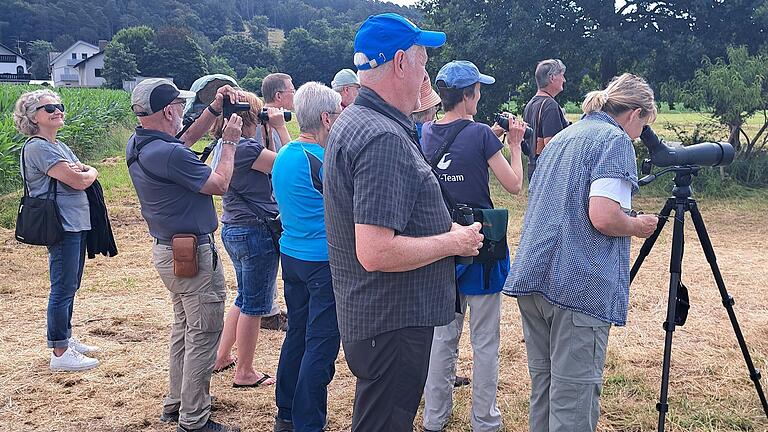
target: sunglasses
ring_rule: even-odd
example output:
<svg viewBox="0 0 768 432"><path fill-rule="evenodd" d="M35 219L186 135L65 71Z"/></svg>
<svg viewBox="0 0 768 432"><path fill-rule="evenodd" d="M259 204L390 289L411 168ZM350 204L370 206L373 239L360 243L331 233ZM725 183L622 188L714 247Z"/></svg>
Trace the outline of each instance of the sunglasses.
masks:
<svg viewBox="0 0 768 432"><path fill-rule="evenodd" d="M63 104L59 103L60 104L45 104L36 108L36 110L45 109L46 112L51 114L55 112L57 108L62 114L65 110L65 108Z"/></svg>

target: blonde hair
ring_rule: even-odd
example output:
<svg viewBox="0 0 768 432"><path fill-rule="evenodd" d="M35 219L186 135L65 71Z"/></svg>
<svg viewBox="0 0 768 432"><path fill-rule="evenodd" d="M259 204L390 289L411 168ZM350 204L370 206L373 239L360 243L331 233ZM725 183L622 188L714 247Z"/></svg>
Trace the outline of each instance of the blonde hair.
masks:
<svg viewBox="0 0 768 432"><path fill-rule="evenodd" d="M53 99L58 103L61 103L61 97L56 93L47 89L42 89L22 94L16 102L13 114L14 123L17 130L24 135L29 136L36 135L39 131L39 126L32 121L36 114L40 101L44 97L49 97Z"/></svg>
<svg viewBox="0 0 768 432"><path fill-rule="evenodd" d="M614 116L619 115L625 112L640 108L640 118L649 118L649 124L656 120L657 112L653 91L644 79L633 74L625 73L617 77L614 77L605 89L601 91L593 91L587 94L581 108L586 115L596 111L603 111Z"/></svg>
<svg viewBox="0 0 768 432"><path fill-rule="evenodd" d="M264 104L254 93L248 92L240 92L241 96L239 102L250 104L251 108L249 111L239 111L236 114L243 119L243 129L258 124L258 115L261 111ZM217 118L211 129L211 132L216 139L221 138L225 117L222 115Z"/></svg>

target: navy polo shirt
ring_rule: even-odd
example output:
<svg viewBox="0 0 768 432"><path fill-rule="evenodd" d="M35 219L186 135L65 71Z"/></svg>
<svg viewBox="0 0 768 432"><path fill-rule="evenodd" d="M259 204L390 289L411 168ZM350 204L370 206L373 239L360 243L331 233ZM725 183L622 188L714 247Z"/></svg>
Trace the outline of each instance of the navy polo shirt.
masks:
<svg viewBox="0 0 768 432"><path fill-rule="evenodd" d="M156 238L169 241L174 234L185 233L203 235L217 230L218 224L212 196L199 193L212 172L211 168L199 160L195 154L181 141L163 132L137 127L134 134L129 138L126 150L126 161L136 155L136 144L146 139L151 140L141 149L138 161L129 165L129 173L140 202L142 215L147 222L150 234Z"/></svg>

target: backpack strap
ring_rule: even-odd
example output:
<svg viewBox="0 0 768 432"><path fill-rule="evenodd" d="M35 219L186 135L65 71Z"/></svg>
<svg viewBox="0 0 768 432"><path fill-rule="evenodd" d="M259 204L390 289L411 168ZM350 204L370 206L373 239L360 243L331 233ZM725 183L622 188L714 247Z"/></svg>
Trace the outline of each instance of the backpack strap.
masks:
<svg viewBox="0 0 768 432"><path fill-rule="evenodd" d="M473 121L465 119L461 119L463 120L458 120L462 123L461 127L455 128L455 130L449 134L443 144L438 150L429 162L433 169L435 169L440 160L449 149L457 137L460 132L464 130L469 124L473 123ZM434 123L431 124L434 126Z"/></svg>
<svg viewBox="0 0 768 432"><path fill-rule="evenodd" d="M32 136L27 139L22 147L21 152L21 164L20 171L21 171L24 189L24 196L26 197L30 196L28 184L25 173L26 169L25 156L25 149L28 143L35 138L42 139L48 142L46 138L39 136ZM53 200L56 201L57 192L57 188L58 180L50 176L50 181L46 195L46 200L53 192Z"/></svg>
<svg viewBox="0 0 768 432"><path fill-rule="evenodd" d="M126 161L127 165L129 168L134 162L138 163L141 170L150 178L160 183L167 184L173 184L175 183L165 178L159 176L153 173L146 169L140 161L140 151L147 145L152 142L156 140L154 137L147 137L136 143L136 139L134 135L135 151L133 156L129 157Z"/></svg>

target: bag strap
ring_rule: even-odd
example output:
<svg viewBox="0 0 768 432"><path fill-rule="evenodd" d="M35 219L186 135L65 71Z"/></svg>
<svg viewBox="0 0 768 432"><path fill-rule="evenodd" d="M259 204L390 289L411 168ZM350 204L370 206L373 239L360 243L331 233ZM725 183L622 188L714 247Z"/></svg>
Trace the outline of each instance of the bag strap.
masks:
<svg viewBox="0 0 768 432"><path fill-rule="evenodd" d="M26 197L30 196L28 185L25 174L26 168L25 155L25 149L27 145L31 140L36 138L45 140L47 142L49 141L45 138L40 136L32 136L27 139L22 147L21 152L21 165L20 170L22 175L24 190L24 196ZM47 200L50 196L51 192L53 192L53 199L55 202L57 195L57 188L58 180L54 178L49 176L51 180L50 181L46 195Z"/></svg>
<svg viewBox="0 0 768 432"><path fill-rule="evenodd" d="M402 123L390 114L382 110L367 99L363 97L358 97L355 101L355 105L357 105L365 107L375 111L389 118L404 129L419 153L424 159L426 163L430 165L431 170L436 179L441 190L441 194L443 198L444 202L450 213L453 213L458 207L456 202L445 187L438 174L430 163L426 156L423 152L419 143L417 133L415 129L410 130Z"/></svg>
<svg viewBox="0 0 768 432"><path fill-rule="evenodd" d="M139 158L141 149L142 149L151 142L155 141L155 137L146 137L136 144L136 139L134 135L135 150L135 154L126 160L127 166L130 167L134 162L138 163L139 167L147 176L156 181L161 183L168 184L173 184L175 183L165 178L159 176L151 172L143 166Z"/></svg>
<svg viewBox="0 0 768 432"><path fill-rule="evenodd" d="M442 146L438 150L433 157L430 163L433 169L436 168L440 160L449 149L457 137L469 124L473 123L473 121L464 119L458 121L462 123L461 127L455 128L447 137ZM431 125L434 126L434 123Z"/></svg>

